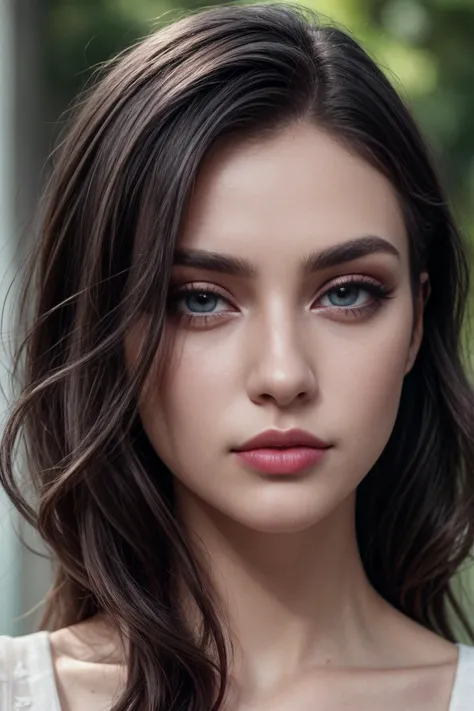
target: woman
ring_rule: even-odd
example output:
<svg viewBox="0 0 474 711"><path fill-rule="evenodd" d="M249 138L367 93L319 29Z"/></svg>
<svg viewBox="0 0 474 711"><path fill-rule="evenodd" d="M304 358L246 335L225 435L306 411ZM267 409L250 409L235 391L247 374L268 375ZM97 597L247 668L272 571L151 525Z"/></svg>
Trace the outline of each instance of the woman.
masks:
<svg viewBox="0 0 474 711"><path fill-rule="evenodd" d="M474 397L461 350L461 330L468 292L467 255L417 127L387 79L351 37L290 5L213 8L181 19L124 54L82 102L55 165L47 193L39 245L33 261L34 319L17 359L25 358L23 390L6 428L1 449L2 484L22 514L37 527L58 562L40 633L2 641L4 709L26 707L35 711L185 711L300 711L318 708L334 711L465 711L474 707L474 649L456 642L454 618L474 637L449 585L474 543ZM34 504L14 481L13 452L23 433L37 496Z"/></svg>

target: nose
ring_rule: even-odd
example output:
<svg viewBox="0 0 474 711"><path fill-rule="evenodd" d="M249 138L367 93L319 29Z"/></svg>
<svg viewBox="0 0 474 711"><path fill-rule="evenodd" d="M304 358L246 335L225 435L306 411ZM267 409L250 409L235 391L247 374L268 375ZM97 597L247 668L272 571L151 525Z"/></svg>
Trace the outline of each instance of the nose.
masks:
<svg viewBox="0 0 474 711"><path fill-rule="evenodd" d="M273 314L256 325L258 338L252 339L253 346L249 350L251 355L247 381L248 394L251 400L257 404L262 404L272 401L279 407L287 407L296 402L306 402L314 397L317 389L317 384L314 367L314 354L311 354L305 324L297 319L294 314L285 314L275 309Z"/></svg>

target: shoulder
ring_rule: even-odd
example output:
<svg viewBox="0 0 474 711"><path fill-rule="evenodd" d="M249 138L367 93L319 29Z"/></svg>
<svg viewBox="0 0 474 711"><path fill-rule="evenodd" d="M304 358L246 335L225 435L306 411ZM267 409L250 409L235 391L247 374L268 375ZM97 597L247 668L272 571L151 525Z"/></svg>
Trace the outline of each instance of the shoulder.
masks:
<svg viewBox="0 0 474 711"><path fill-rule="evenodd" d="M7 711L23 708L27 708L31 711L60 711L54 677L54 673L49 645L49 636L47 632L38 632L33 634L14 638L0 635L0 709Z"/></svg>
<svg viewBox="0 0 474 711"><path fill-rule="evenodd" d="M93 711L110 707L125 680L126 667L123 663L123 657L121 642L117 635L101 618L97 617L50 633L50 648L55 671L59 697L63 706L71 711Z"/></svg>
<svg viewBox="0 0 474 711"><path fill-rule="evenodd" d="M42 631L19 637L0 636L0 711L59 711L63 708L69 711L101 711L110 706L124 680L125 665L121 664L118 638L98 619L85 622L52 632Z"/></svg>
<svg viewBox="0 0 474 711"><path fill-rule="evenodd" d="M120 637L102 615L98 614L91 618L76 624L56 630L49 635L52 654L55 659L68 658L87 663L108 664L120 664L124 658Z"/></svg>

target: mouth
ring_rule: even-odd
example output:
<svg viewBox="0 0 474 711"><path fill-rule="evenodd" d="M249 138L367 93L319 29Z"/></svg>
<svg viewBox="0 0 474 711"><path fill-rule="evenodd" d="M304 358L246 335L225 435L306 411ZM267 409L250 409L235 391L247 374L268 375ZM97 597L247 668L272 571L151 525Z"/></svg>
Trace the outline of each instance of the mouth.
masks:
<svg viewBox="0 0 474 711"><path fill-rule="evenodd" d="M302 430L268 430L249 440L243 445L233 451L244 464L254 470L269 474L291 475L301 473L311 468L322 460L332 445Z"/></svg>
<svg viewBox="0 0 474 711"><path fill-rule="evenodd" d="M331 445L323 440L303 430L299 429L281 430L274 429L265 431L259 434L247 441L237 448L237 451L246 451L264 448L280 449L298 447L310 447L320 449L325 449L330 447Z"/></svg>
<svg viewBox="0 0 474 711"><path fill-rule="evenodd" d="M257 471L268 474L277 475L292 475L301 473L309 469L319 463L326 454L328 448L323 449L311 447L291 447L287 448L266 448L250 450L237 451L236 453L239 458L244 464Z"/></svg>

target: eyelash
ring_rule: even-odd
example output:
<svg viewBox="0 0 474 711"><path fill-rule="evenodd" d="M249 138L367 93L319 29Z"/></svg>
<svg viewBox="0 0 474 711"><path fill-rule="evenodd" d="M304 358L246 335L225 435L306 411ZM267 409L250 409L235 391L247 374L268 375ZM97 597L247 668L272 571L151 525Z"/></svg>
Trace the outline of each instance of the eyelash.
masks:
<svg viewBox="0 0 474 711"><path fill-rule="evenodd" d="M341 278L335 282L322 294L320 299L341 287L347 287L360 288L368 292L372 297L372 301L362 307L342 307L332 306L324 308L337 313L349 314L353 319L377 311L384 301L393 298L392 294L393 290L387 286L360 276L354 276L347 279ZM193 314L188 314L180 312L175 308L182 298L191 294L212 294L231 305L229 299L223 295L219 289L210 284L200 287L193 284L186 284L170 294L169 299L169 306L172 314L182 322L191 323L199 323L199 327L203 327L226 316L228 312Z"/></svg>

